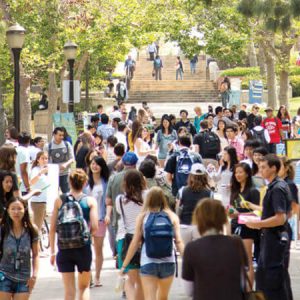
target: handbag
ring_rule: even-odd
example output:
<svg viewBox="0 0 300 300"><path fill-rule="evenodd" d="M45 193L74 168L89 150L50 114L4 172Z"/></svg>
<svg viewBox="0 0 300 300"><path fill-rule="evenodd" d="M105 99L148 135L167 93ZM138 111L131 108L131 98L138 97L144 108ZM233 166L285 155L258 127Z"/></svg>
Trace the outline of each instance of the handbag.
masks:
<svg viewBox="0 0 300 300"><path fill-rule="evenodd" d="M124 261L127 253L128 251L128 249L133 238L133 234L129 233L127 233L127 230L125 216L122 202L123 200L123 196L120 200L120 205L123 221L126 233L124 239L121 251L121 257L122 261ZM130 262L130 264L134 266L139 268L140 266L141 248L139 248L134 255Z"/></svg>
<svg viewBox="0 0 300 300"><path fill-rule="evenodd" d="M238 249L240 259L241 263L241 284L243 299L246 300L266 300L266 298L263 292L261 291L254 291L246 270L248 264L245 260L244 250L244 246L240 238L239 237L235 237ZM248 286L250 290L247 289L247 285Z"/></svg>

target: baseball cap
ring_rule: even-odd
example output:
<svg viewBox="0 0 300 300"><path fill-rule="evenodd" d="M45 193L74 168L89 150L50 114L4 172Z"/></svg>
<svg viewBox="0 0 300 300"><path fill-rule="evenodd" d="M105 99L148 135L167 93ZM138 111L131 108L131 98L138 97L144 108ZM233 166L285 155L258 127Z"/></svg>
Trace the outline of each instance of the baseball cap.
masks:
<svg viewBox="0 0 300 300"><path fill-rule="evenodd" d="M133 152L129 152L131 151L127 152L126 152L122 158L122 161L125 166L128 165L126 166L131 166L136 165L137 161L138 163L138 158L136 154Z"/></svg>
<svg viewBox="0 0 300 300"><path fill-rule="evenodd" d="M269 111L273 111L273 108L272 107L268 107L264 110L265 112Z"/></svg>
<svg viewBox="0 0 300 300"><path fill-rule="evenodd" d="M190 174L197 175L202 175L206 174L206 169L203 164L197 163L196 163L192 165L191 169Z"/></svg>

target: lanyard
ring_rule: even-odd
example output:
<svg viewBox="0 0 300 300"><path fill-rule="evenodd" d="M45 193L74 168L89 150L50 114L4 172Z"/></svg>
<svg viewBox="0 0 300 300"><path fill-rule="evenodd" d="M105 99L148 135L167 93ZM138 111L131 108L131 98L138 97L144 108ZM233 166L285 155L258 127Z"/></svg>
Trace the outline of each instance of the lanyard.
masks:
<svg viewBox="0 0 300 300"><path fill-rule="evenodd" d="M16 250L14 254L14 265L15 271L18 271L20 269L21 263L21 254L19 250L20 245L22 237L23 237L23 230L20 237L18 238L16 238L16 237L13 231L12 230L13 235L16 245Z"/></svg>

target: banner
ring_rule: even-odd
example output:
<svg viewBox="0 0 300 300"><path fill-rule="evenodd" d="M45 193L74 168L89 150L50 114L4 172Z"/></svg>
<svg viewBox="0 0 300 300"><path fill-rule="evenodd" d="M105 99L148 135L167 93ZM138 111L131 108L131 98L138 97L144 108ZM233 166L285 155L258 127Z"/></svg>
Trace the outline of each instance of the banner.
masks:
<svg viewBox="0 0 300 300"><path fill-rule="evenodd" d="M249 103L251 104L258 103L262 103L263 93L263 84L261 80L250 80L249 85Z"/></svg>
<svg viewBox="0 0 300 300"><path fill-rule="evenodd" d="M73 144L76 142L77 138L77 133L74 115L73 113L54 113L52 116L54 128L57 127L65 127L69 135L71 136Z"/></svg>

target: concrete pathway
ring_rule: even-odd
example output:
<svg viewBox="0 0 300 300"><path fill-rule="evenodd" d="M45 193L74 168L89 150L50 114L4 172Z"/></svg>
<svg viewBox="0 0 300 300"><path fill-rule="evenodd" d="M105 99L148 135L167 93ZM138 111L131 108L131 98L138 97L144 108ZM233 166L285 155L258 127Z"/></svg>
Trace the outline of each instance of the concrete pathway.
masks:
<svg viewBox="0 0 300 300"><path fill-rule="evenodd" d="M37 284L33 292L31 299L34 300L63 300L63 287L60 274L51 267L48 258L42 258L40 261L40 275L38 279ZM102 280L103 286L101 287L91 289L91 300L101 299L106 300L113 300L120 299L120 294L115 293L114 289L117 278L117 272L114 267L115 262L111 257L107 240L106 239L104 252L105 258L102 274ZM292 286L295 300L300 300L300 250L291 250L292 253L290 271L292 279ZM173 283L171 293L169 297L170 300L178 300L189 299L188 297L184 296L182 286L179 278L176 278Z"/></svg>

